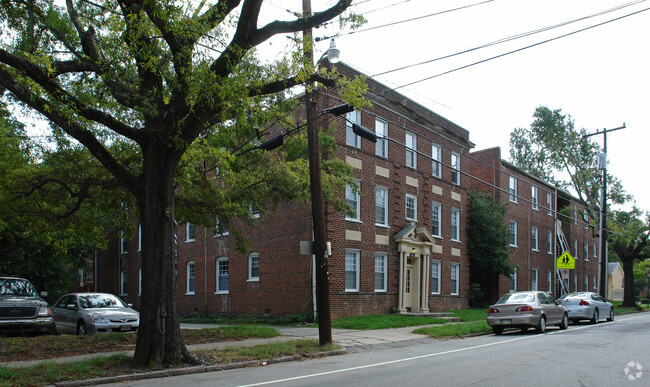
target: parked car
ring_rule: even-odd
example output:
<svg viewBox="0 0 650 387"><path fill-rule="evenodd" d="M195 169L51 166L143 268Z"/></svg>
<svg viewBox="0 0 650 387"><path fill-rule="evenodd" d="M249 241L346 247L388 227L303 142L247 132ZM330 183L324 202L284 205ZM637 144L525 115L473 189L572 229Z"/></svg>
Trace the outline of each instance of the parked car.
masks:
<svg viewBox="0 0 650 387"><path fill-rule="evenodd" d="M568 312L569 318L572 322L577 322L581 320L589 320L594 324L598 323L602 316L606 316L607 321L614 321L614 308L612 304L597 293L591 292L575 292L566 294L559 299Z"/></svg>
<svg viewBox="0 0 650 387"><path fill-rule="evenodd" d="M0 277L0 332L7 333L17 332L18 333L44 333L55 334L56 330L51 309L43 298L47 297L47 293L43 292L39 295L34 287L27 279L12 277Z"/></svg>
<svg viewBox="0 0 650 387"><path fill-rule="evenodd" d="M70 293L61 297L52 308L57 329L59 333L69 333L81 335L114 332L134 332L138 330L139 324L139 313L115 295L107 293Z"/></svg>
<svg viewBox="0 0 650 387"><path fill-rule="evenodd" d="M508 293L504 295L493 305L489 307L488 312L487 323L491 326L494 333L498 335L502 333L504 328L512 327L526 330L532 327L541 333L545 332L547 326L552 325L557 325L561 329L566 329L568 326L568 314L565 308L548 293L540 291L522 291Z"/></svg>

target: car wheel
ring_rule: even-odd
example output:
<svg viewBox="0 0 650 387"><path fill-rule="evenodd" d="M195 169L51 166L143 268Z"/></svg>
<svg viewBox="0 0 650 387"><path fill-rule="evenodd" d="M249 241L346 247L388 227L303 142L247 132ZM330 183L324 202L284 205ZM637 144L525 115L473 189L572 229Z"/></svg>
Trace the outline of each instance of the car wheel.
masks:
<svg viewBox="0 0 650 387"><path fill-rule="evenodd" d="M84 321L79 321L78 325L77 326L77 334L80 335L87 335L87 330Z"/></svg>
<svg viewBox="0 0 650 387"><path fill-rule="evenodd" d="M608 316L607 321L611 321L610 322L614 320L614 311L613 307L611 308L610 309L609 318Z"/></svg>
<svg viewBox="0 0 650 387"><path fill-rule="evenodd" d="M563 316L562 322L561 323L559 327L561 329L567 329L568 327L568 317L566 313Z"/></svg>
<svg viewBox="0 0 650 387"><path fill-rule="evenodd" d="M597 324L599 321L599 313L597 307L594 311L593 317L592 318L590 322L593 324Z"/></svg>
<svg viewBox="0 0 650 387"><path fill-rule="evenodd" d="M495 335L501 335L503 331L503 327L497 326L493 326L492 329Z"/></svg>
<svg viewBox="0 0 650 387"><path fill-rule="evenodd" d="M538 324L536 328L537 332L540 333L544 333L546 330L546 320L545 316L541 316Z"/></svg>

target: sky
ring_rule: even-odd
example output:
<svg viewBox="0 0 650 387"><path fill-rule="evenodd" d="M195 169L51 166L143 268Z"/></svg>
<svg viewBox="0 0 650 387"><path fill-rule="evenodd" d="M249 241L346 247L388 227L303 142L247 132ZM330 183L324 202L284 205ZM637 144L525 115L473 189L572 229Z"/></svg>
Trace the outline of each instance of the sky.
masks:
<svg viewBox="0 0 650 387"><path fill-rule="evenodd" d="M545 106L570 115L578 129L583 128L589 133L626 126L607 135L608 172L621 180L626 191L634 196L637 207L650 212L650 196L645 192L650 185L645 154L650 143L650 1L572 0L354 0L352 9L366 18L368 23L355 32L340 30L336 24L314 30L315 37L327 37L337 34L336 43L341 52L341 60L468 130L476 150L501 146L503 159L509 160L509 138L512 130L519 127L529 127L536 107ZM301 0L270 0L265 6L269 13L288 20L290 16L284 9L300 10ZM522 34L527 36L418 66L412 66ZM313 0L312 10L318 11L335 1ZM329 47L329 40L324 40L315 46L317 57ZM591 138L602 147L603 134ZM407 66L404 70L379 74Z"/></svg>

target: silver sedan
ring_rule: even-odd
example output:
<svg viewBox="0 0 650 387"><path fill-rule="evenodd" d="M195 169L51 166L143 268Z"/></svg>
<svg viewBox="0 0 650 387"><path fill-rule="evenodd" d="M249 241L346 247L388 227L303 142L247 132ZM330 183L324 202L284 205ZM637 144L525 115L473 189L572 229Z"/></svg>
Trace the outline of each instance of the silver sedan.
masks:
<svg viewBox="0 0 650 387"><path fill-rule="evenodd" d="M568 326L568 314L565 308L548 293L540 291L523 291L521 292L512 292L504 295L493 305L489 307L487 321L495 334L500 335L504 328L518 328L525 330L532 327L536 329L539 333L543 333L546 329L547 325L557 325L561 329L566 329Z"/></svg>
<svg viewBox="0 0 650 387"><path fill-rule="evenodd" d="M561 303L567 310L571 321L576 322L583 320L589 320L594 324L598 323L603 316L609 321L614 321L614 309L612 304L597 293L591 292L575 292L564 295L560 299Z"/></svg>
<svg viewBox="0 0 650 387"><path fill-rule="evenodd" d="M120 332L134 332L138 330L139 324L139 313L133 309L118 297L107 293L71 293L63 296L55 303L52 309L57 330L60 333L69 333L82 335L99 333Z"/></svg>

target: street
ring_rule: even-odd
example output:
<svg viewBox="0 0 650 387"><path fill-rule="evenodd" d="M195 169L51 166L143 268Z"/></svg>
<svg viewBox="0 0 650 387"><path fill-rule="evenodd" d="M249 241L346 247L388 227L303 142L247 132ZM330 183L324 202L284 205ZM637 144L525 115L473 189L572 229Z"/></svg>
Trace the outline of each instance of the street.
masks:
<svg viewBox="0 0 650 387"><path fill-rule="evenodd" d="M486 386L535 386L539 385L558 386L638 386L650 384L650 336L648 332L650 313L619 315L614 322L591 325L586 323L574 325L563 331L553 327L543 334L515 331L505 333L501 336L487 335L462 339L439 340L387 349L371 349L345 355L305 361L274 364L267 366L198 374L119 384L119 386L175 386L180 385L203 386L331 386L335 385L374 386L422 385L445 386L453 385Z"/></svg>

